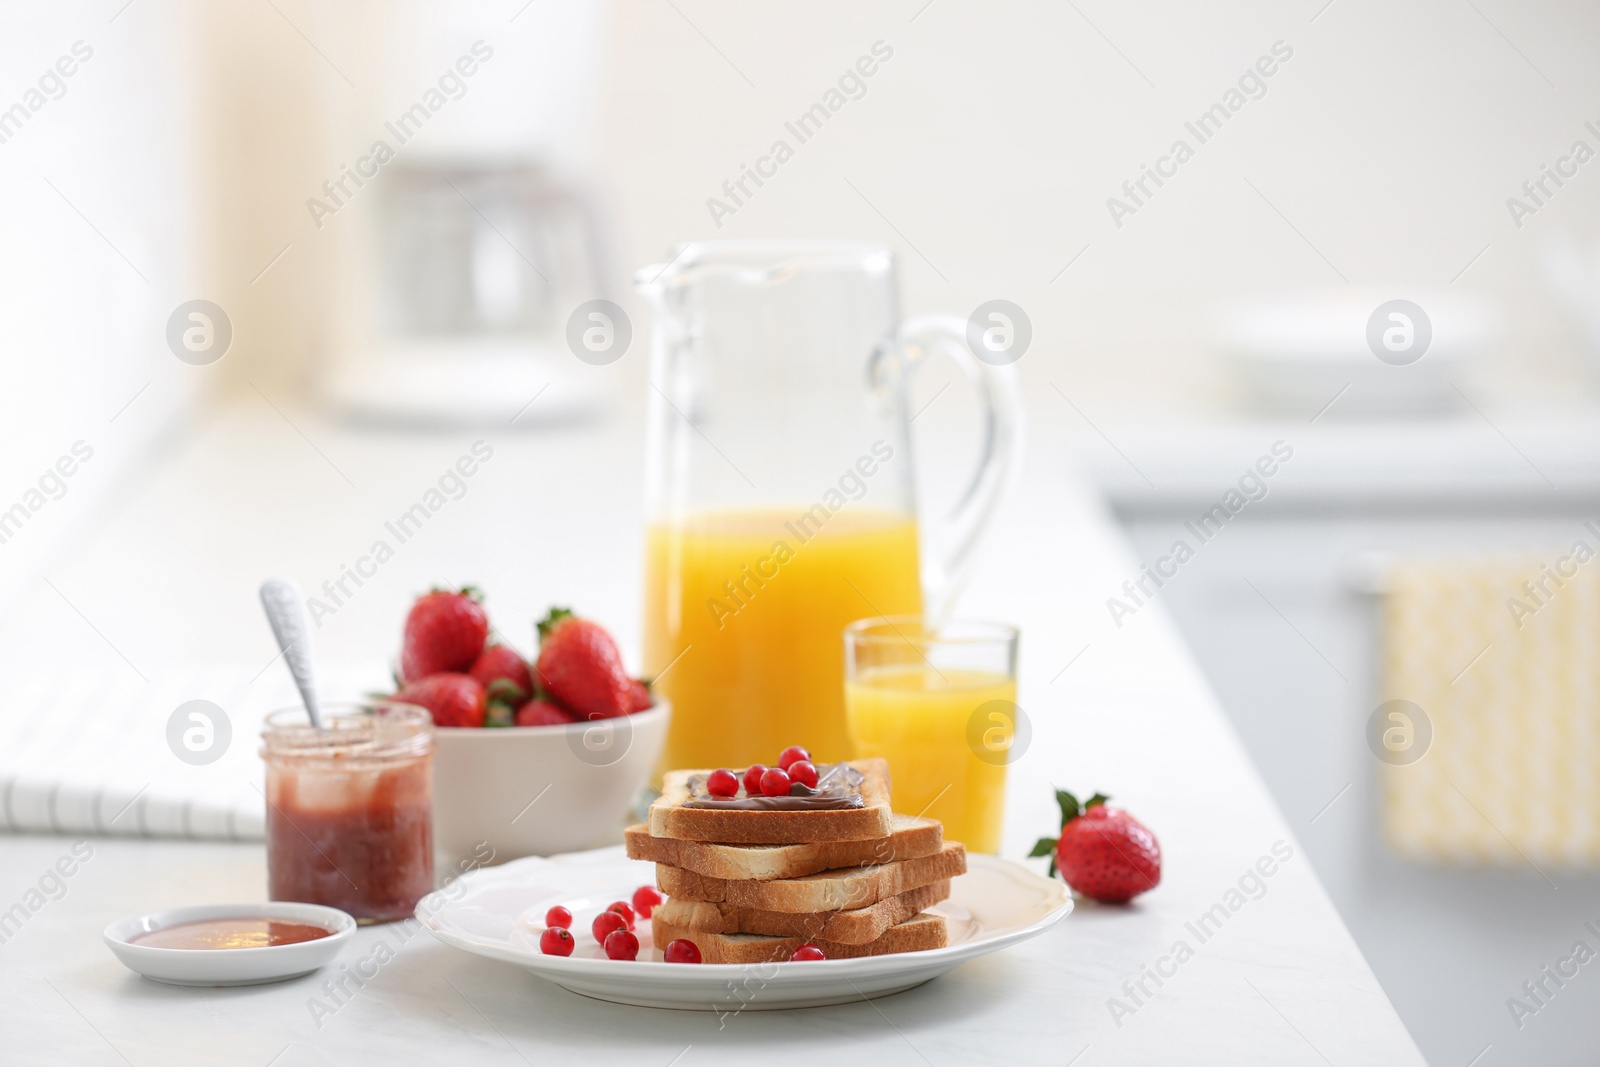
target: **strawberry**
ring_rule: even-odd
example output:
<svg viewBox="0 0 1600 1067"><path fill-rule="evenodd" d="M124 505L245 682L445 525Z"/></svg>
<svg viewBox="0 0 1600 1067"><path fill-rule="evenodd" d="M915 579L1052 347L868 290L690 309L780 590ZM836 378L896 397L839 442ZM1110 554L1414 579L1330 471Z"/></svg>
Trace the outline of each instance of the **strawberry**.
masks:
<svg viewBox="0 0 1600 1067"><path fill-rule="evenodd" d="M567 712L549 701L534 699L522 705L517 711L515 717L515 725L520 727L568 724L577 720Z"/></svg>
<svg viewBox="0 0 1600 1067"><path fill-rule="evenodd" d="M401 654L401 679L408 684L438 673L468 672L483 651L489 630L488 618L478 601L478 593L468 586L457 592L434 590L418 598L414 603L405 621Z"/></svg>
<svg viewBox="0 0 1600 1067"><path fill-rule="evenodd" d="M533 694L533 684L528 664L517 651L506 645L494 644L483 649L468 671L493 697L502 697L508 703L515 706L527 700Z"/></svg>
<svg viewBox="0 0 1600 1067"><path fill-rule="evenodd" d="M1058 839L1041 838L1029 856L1051 856L1050 873L1059 873L1069 886L1086 897L1104 903L1124 903L1159 884L1161 872L1160 846L1154 834L1125 811L1105 806L1106 796L1097 793L1081 806L1073 794L1057 789L1057 799L1062 811L1062 828Z"/></svg>
<svg viewBox="0 0 1600 1067"><path fill-rule="evenodd" d="M480 727L484 725L486 710L486 695L483 687L471 676L459 673L438 673L406 685L392 698L400 702L418 705L428 709L437 727Z"/></svg>
<svg viewBox="0 0 1600 1067"><path fill-rule="evenodd" d="M633 680L630 684L630 699L629 712L634 713L647 710L654 705L654 699L649 684L642 680Z"/></svg>
<svg viewBox="0 0 1600 1067"><path fill-rule="evenodd" d="M485 688L487 703L485 725L489 727L508 727L514 725L516 709L533 695L533 686L527 662L513 649L505 645L495 644L486 647L473 664L469 673Z"/></svg>
<svg viewBox="0 0 1600 1067"><path fill-rule="evenodd" d="M594 622L577 617L568 609L554 608L545 619L539 622L540 648L535 668L537 682L542 693L579 717L590 719L615 717L628 714L634 705L634 683L624 669L620 653L608 632Z"/></svg>

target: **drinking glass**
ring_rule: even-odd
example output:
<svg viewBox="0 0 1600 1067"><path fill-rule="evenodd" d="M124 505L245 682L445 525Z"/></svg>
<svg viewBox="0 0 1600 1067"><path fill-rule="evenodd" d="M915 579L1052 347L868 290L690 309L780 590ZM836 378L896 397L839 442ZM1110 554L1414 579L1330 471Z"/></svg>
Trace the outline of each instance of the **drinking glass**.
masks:
<svg viewBox="0 0 1600 1067"><path fill-rule="evenodd" d="M939 819L949 840L962 841L972 852L998 852L1003 817L1006 770L1014 746L1020 714L1016 701L1018 634L1016 627L995 623L964 621L931 623L918 616L862 619L844 631L846 672L845 697L847 723L856 757L884 757L890 764L893 803L896 812Z"/></svg>

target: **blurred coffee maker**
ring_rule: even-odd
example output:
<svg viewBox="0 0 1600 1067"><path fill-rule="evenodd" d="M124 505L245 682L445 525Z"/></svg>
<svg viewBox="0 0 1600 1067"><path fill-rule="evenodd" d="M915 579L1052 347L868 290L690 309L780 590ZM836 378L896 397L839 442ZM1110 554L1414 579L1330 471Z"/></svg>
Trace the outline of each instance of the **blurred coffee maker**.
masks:
<svg viewBox="0 0 1600 1067"><path fill-rule="evenodd" d="M601 408L610 377L573 356L566 342L566 321L578 304L615 295L601 214L582 178L581 145L596 19L594 4L528 11L513 25L483 5L403 0L367 24L381 28L353 81L365 91L338 84L327 90L337 142L369 152L380 139L391 151L375 175L338 209L337 225L341 267L330 348L318 383L322 397L341 413L355 418L412 424L527 425L590 415ZM414 101L432 101L424 126L411 127L403 117ZM334 149L333 168L354 149Z"/></svg>

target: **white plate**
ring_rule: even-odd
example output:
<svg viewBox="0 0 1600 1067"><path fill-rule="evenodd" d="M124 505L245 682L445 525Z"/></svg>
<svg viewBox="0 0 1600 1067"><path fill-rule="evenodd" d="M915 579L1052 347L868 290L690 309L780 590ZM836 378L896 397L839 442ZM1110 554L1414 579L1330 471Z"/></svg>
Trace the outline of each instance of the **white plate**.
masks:
<svg viewBox="0 0 1600 1067"><path fill-rule="evenodd" d="M907 990L939 976L968 960L1039 935L1071 913L1072 901L1065 885L1015 863L984 855L968 855L969 872L953 880L951 898L932 909L949 921L949 946L940 949L853 959L749 965L667 964L651 939L649 921L639 920L640 957L635 961L609 961L588 931L594 917L614 900L629 900L636 887L654 884L654 864L628 859L618 847L543 859L530 858L472 872L419 902L417 918L439 940L479 955L516 964L575 993L607 1001L651 1007L721 1011L760 1010L846 1003ZM558 903L572 911L576 948L571 958L541 954L538 944L547 910Z"/></svg>
<svg viewBox="0 0 1600 1067"><path fill-rule="evenodd" d="M342 910L314 904L276 902L272 903L215 905L178 908L117 920L106 927L102 935L110 950L130 969L160 983L193 986L236 986L274 982L304 975L334 960L358 927L354 918ZM226 949L179 949L133 944L134 937L172 925L209 919L262 917L317 925L333 931L329 936L289 945Z"/></svg>

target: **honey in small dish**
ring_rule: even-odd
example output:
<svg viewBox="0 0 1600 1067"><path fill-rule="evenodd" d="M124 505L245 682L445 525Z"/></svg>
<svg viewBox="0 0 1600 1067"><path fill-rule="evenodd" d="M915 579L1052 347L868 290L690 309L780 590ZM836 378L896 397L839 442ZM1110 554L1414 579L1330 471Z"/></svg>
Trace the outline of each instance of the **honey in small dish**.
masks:
<svg viewBox="0 0 1600 1067"><path fill-rule="evenodd" d="M256 948L296 944L331 936L334 931L315 924L264 918L238 917L200 920L174 924L141 934L131 939L131 943L142 947L202 950Z"/></svg>

